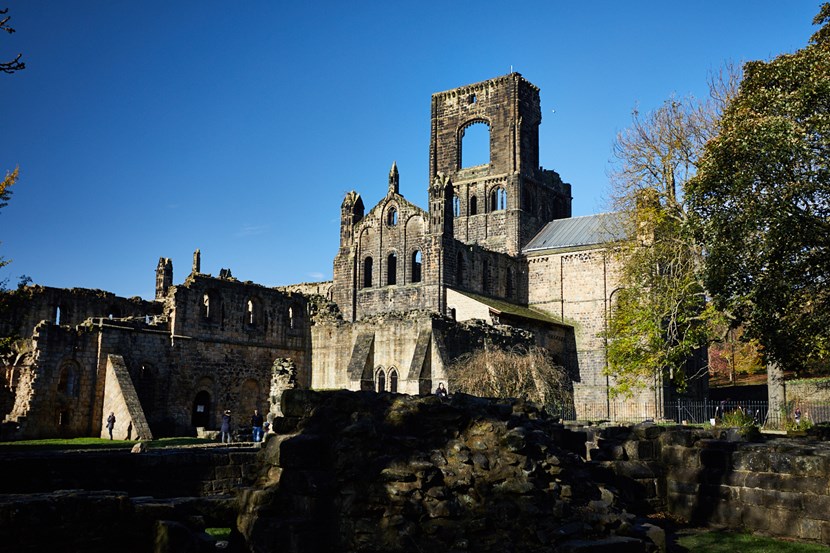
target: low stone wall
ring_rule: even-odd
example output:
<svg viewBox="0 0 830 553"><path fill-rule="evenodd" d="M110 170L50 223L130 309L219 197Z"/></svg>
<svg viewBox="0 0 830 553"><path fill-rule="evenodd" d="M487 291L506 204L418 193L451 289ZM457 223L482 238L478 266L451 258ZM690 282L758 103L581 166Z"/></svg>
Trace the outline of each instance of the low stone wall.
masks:
<svg viewBox="0 0 830 553"><path fill-rule="evenodd" d="M253 482L257 472L256 449L215 448L203 449L188 449L154 450L139 454L132 454L127 450L49 452L37 454L4 453L0 458L0 474L11 475L0 479L0 494L17 494L42 493L65 489L104 490L119 490L131 496L151 496L159 498L192 497L221 494L233 494L239 487Z"/></svg>
<svg viewBox="0 0 830 553"><path fill-rule="evenodd" d="M158 450L135 454L124 451L80 451L31 454L9 453L0 457L0 473L6 475L0 482L0 549L11 552L80 551L91 553L127 552L186 553L215 550L213 540L201 531L207 527L235 527L239 507L235 493L242 485L250 485L258 474L257 449L210 447ZM235 543L241 544L241 536L235 534Z"/></svg>
<svg viewBox="0 0 830 553"><path fill-rule="evenodd" d="M700 440L691 446L673 446L665 450L664 457L677 457L677 462L670 465L666 480L668 506L671 511L693 521L718 524L781 537L795 538L830 544L830 446L800 444L792 440L778 440L765 444L730 443L719 440Z"/></svg>
<svg viewBox="0 0 830 553"><path fill-rule="evenodd" d="M123 492L103 491L66 490L57 492L14 495L0 495L0 543L4 552L15 553L41 553L45 551L75 551L87 553L111 553L115 551L123 553L195 553L216 550L213 540L199 530L209 527L233 527L238 507L235 497L160 499L145 497L132 498Z"/></svg>
<svg viewBox="0 0 830 553"><path fill-rule="evenodd" d="M698 525L716 524L738 530L830 544L830 443L780 438L748 443L734 430L707 431L680 427L669 428L647 425L630 428L585 429L588 454L594 467L593 477L599 482L605 482L623 497L645 509L664 510Z"/></svg>
<svg viewBox="0 0 830 553"><path fill-rule="evenodd" d="M283 418L275 419L275 427L287 433L269 437L263 450L224 448L166 450L134 455L121 451L60 453L36 455L3 454L1 467L0 493L0 543L4 551L41 551L60 543L64 550L188 552L206 547L198 530L207 526L238 526L234 546L258 553L441 551L656 551L664 547L664 533L637 516L663 510L700 525L717 524L740 530L830 544L830 442L777 438L748 442L735 431L640 425L632 427L564 426L531 404L513 400L484 400L458 394L450 400L366 392L289 390L282 395ZM81 548L79 539L95 538ZM84 488L88 491L53 491Z"/></svg>

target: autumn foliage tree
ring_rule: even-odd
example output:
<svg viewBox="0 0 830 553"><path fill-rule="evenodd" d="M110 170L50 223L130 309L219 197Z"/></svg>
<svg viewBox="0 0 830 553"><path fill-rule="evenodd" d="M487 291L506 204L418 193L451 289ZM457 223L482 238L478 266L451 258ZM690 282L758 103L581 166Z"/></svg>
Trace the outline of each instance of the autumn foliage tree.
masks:
<svg viewBox="0 0 830 553"><path fill-rule="evenodd" d="M708 348L709 372L715 379L736 384L742 376L757 374L765 372L765 366L761 354L760 344L755 340L745 338L742 327L729 327L725 332L721 332L722 339L710 343Z"/></svg>
<svg viewBox="0 0 830 553"><path fill-rule="evenodd" d="M6 174L6 175L0 183L0 208L4 207L7 205L12 192L11 188L17 180L19 171L17 168L15 170ZM0 267L6 266L10 261L5 259L0 255Z"/></svg>

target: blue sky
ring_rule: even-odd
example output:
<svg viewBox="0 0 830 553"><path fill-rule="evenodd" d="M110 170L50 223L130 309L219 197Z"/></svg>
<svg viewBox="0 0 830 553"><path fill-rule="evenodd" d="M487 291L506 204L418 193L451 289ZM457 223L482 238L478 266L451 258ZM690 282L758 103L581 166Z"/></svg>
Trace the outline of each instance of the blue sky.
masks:
<svg viewBox="0 0 830 553"><path fill-rule="evenodd" d="M819 1L595 1L311 2L246 1L5 0L16 34L0 36L0 58L6 60L21 52L28 68L14 75L0 75L0 171L20 166L21 175L10 204L0 212L0 254L14 263L0 270L14 284L22 273L47 286L100 288L126 296L153 297L155 267L160 256L172 258L176 284L189 274L193 250L202 250L202 271L216 275L225 266L238 278L272 286L331 278L332 261L339 245L339 206L345 192L357 189L369 208L385 194L388 169L397 159L402 194L426 209L430 94L517 71L541 89L543 120L540 133L540 160L573 186L574 216L604 211L610 150L615 134L629 124L632 107L650 111L672 94L706 96L706 75L726 62L765 59L806 46Z"/></svg>

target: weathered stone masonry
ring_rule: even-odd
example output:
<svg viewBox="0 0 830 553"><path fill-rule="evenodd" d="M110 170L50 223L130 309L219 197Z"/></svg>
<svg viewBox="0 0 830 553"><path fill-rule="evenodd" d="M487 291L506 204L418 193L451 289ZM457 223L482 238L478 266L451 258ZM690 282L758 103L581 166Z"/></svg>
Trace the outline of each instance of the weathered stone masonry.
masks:
<svg viewBox="0 0 830 553"><path fill-rule="evenodd" d="M532 404L515 400L486 400L458 394L451 399L357 392L293 390L282 394L281 423L290 433L271 436L259 454L234 448L152 452L134 456L124 452L64 454L58 463L53 454L2 457L0 470L22 476L2 481L0 495L0 538L14 551L38 551L58 543L72 550L82 539L84 551L147 551L172 520L189 536L208 526L234 526L247 550L259 552L441 551L656 551L665 546L665 534L637 516L663 510L698 524L719 523L729 528L830 544L830 448L826 442L801 442L787 438L746 443L737 433L648 424L629 427L563 425ZM55 487L127 490L123 492L49 492ZM44 512L54 516L53 523L43 525ZM236 500L226 494L237 489Z"/></svg>
<svg viewBox="0 0 830 553"><path fill-rule="evenodd" d="M166 288L159 315L123 319L91 318L74 327L41 322L32 334L31 351L10 372L16 395L5 419L17 427L16 436L102 435L105 401L126 404L122 393L115 399L105 392L108 355L120 356L124 363L153 435L190 434L198 427L216 428L221 410L232 409L237 424L243 424L255 408L268 412L272 365L276 358L291 358L298 368L297 379L300 386L310 386L307 349L310 325L307 296L240 282L231 277L220 279L193 272L182 285ZM115 437L124 439L132 422L132 439L141 436L132 417L117 417ZM44 304L54 300L50 291L40 299Z"/></svg>
<svg viewBox="0 0 830 553"><path fill-rule="evenodd" d="M5 357L0 412L4 417L3 436L101 435L106 409L119 410L116 437L135 436L141 409L148 426L143 435L192 433L199 427L216 428L221 410L232 409L237 426L245 423L253 409L275 412L270 391L276 359L287 360L293 367L292 386L425 393L447 378L452 360L489 342L542 346L573 375L576 413L589 403L608 403L611 380L602 373L606 366L604 333L618 280L617 266L607 249L625 237L616 231L601 233L610 218L606 215L571 218L571 185L539 164L539 128L542 118L540 90L517 73L511 74L435 94L431 98L428 210L414 205L399 193L399 170L394 162L388 175L386 196L368 211L357 191L347 193L342 203L339 247L333 259L333 281L270 288L238 280L225 268L215 277L201 272L201 253L195 251L190 274L181 285L174 284L172 260L160 257L155 274L155 301L119 298L105 291L30 287L4 295L0 335L23 338ZM482 165L465 165L464 136L473 124L487 128L490 160ZM122 360L138 402L119 391L131 388L107 377L109 356ZM659 381L633 401L646 402L658 416L663 395L672 393ZM476 320L489 325L484 333Z"/></svg>

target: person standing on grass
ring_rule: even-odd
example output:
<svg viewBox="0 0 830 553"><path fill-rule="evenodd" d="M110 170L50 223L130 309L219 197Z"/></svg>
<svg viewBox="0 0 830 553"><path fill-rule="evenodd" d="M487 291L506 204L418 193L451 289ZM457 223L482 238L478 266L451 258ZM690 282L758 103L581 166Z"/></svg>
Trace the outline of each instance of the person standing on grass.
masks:
<svg viewBox="0 0 830 553"><path fill-rule="evenodd" d="M230 443L231 441L230 427L231 427L231 410L226 410L222 416L221 428L220 429L221 443Z"/></svg>
<svg viewBox="0 0 830 553"><path fill-rule="evenodd" d="M263 437L263 427L264 419L262 415L255 409L252 417L251 418L252 434L252 438L254 442L260 442Z"/></svg>
<svg viewBox="0 0 830 553"><path fill-rule="evenodd" d="M109 434L110 440L113 440L113 430L115 425L116 419L114 412L111 412L107 419L107 424L106 426L108 430Z"/></svg>

